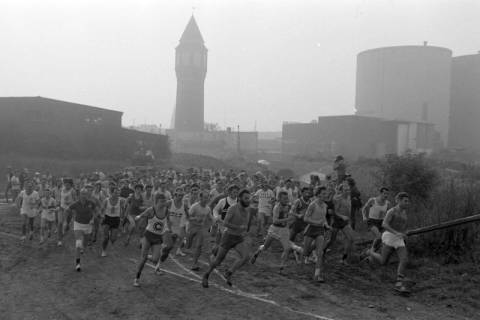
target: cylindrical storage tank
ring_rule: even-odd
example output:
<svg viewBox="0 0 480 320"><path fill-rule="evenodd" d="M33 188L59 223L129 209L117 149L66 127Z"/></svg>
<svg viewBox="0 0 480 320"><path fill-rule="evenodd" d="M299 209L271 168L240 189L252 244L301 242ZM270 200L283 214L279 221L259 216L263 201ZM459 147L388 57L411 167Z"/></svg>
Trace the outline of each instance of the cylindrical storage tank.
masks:
<svg viewBox="0 0 480 320"><path fill-rule="evenodd" d="M402 120L416 122L427 122L435 124L435 129L440 135L442 144L446 147L448 140L450 101L451 59L452 51L445 48L423 45L425 46L401 46L378 48L360 52L357 57L356 96L355 104L358 115L370 116L393 120Z"/></svg>
<svg viewBox="0 0 480 320"><path fill-rule="evenodd" d="M450 139L448 144L452 147L460 147L480 151L480 127L479 123L480 117L480 52L477 54L454 57L452 60L451 97Z"/></svg>

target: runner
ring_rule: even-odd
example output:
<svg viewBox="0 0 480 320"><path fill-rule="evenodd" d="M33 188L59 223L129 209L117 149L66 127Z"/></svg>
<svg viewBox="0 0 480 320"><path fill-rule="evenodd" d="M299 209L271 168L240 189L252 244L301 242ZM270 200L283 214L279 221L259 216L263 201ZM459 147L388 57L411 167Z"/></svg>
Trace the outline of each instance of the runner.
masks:
<svg viewBox="0 0 480 320"><path fill-rule="evenodd" d="M301 197L296 200L293 204L291 210L291 215L296 218L290 227L290 241L295 242L296 236L299 234L304 232L306 225L304 219L304 215L310 203L312 195L312 189L309 187L303 187L301 190Z"/></svg>
<svg viewBox="0 0 480 320"><path fill-rule="evenodd" d="M199 194L199 201L192 205L189 210L188 219L189 222L187 232L187 249L193 247L194 252L193 255L193 263L190 270L197 271L201 270L198 264L198 260L202 252L203 244L204 240L207 238L208 230L213 223L213 219L210 207L208 207L209 195L207 191L201 191Z"/></svg>
<svg viewBox="0 0 480 320"><path fill-rule="evenodd" d="M176 188L173 201L170 202L169 213L170 220L171 224L171 229L172 233L176 234L180 242L180 246L177 248L176 255L185 256L186 254L181 250L183 247L186 234L186 227L188 218L188 214L187 205L184 200L184 192L182 188Z"/></svg>
<svg viewBox="0 0 480 320"><path fill-rule="evenodd" d="M90 236L92 229L94 216L96 209L95 203L89 200L89 193L85 188L80 190L79 200L70 205L67 210L68 214L72 215L74 220L74 224L73 228L75 237L75 262L76 266L75 268L77 272L81 271L80 257L83 252L85 244L85 237Z"/></svg>
<svg viewBox="0 0 480 320"><path fill-rule="evenodd" d="M95 204L95 210L93 220L92 231L88 240L88 246L91 246L96 240L97 233L100 226L100 218L102 210L102 205L105 198L104 194L101 192L101 185L100 187L100 191L95 195L95 188L98 187L88 183L83 186L88 191L88 199Z"/></svg>
<svg viewBox="0 0 480 320"><path fill-rule="evenodd" d="M168 255L168 252L162 254L162 244L166 240L164 236L167 231L170 230L170 223L168 214L167 201L165 196L162 192L155 195L155 206L148 208L134 218L137 221L145 217L147 218L147 226L141 240L141 258L133 285L137 287L140 286L139 281L142 271L147 260L150 249L152 249L152 261L155 265L161 257L162 261L164 261Z"/></svg>
<svg viewBox="0 0 480 320"><path fill-rule="evenodd" d="M62 242L64 234L69 230L71 217L68 213L67 210L71 204L75 203L75 195L73 187L73 179L64 179L63 183L64 185L61 192L60 197L60 208L58 212L58 217L57 235L58 241L57 245L62 247Z"/></svg>
<svg viewBox="0 0 480 320"><path fill-rule="evenodd" d="M103 219L102 218L103 234L102 250L101 254L102 258L107 256L106 250L109 242L113 245L117 238L120 221L124 217L125 199L119 197L119 189L114 185L110 187L109 195L111 195L103 201L102 207Z"/></svg>
<svg viewBox="0 0 480 320"><path fill-rule="evenodd" d="M266 181L264 179L261 183L261 188L255 194L256 197L258 197L258 218L259 222L257 226L257 235L262 236L270 222L272 211L272 205L275 201L276 197L274 192L270 189Z"/></svg>
<svg viewBox="0 0 480 320"><path fill-rule="evenodd" d="M238 196L239 202L229 208L224 221L224 225L226 229L222 236L219 249L215 259L210 265L202 280L202 286L207 289L209 276L214 269L221 264L230 250L234 249L238 252L240 256L230 268L226 271L225 276L227 284L231 286L232 284L231 280L233 273L248 261L249 243L245 238L249 228L250 214L249 215L250 198L251 194L248 190L244 189L240 191Z"/></svg>
<svg viewBox="0 0 480 320"><path fill-rule="evenodd" d="M283 248L282 261L281 260L280 271L286 266L289 255L292 250L296 253L296 259L298 263L301 261L301 257L298 257L297 254L302 255L303 249L290 241L290 235L288 225L288 223L293 221L295 218L290 214L289 195L287 191L280 191L279 196L279 201L275 206L273 210L273 223L269 228L264 244L260 245L259 247L253 255L250 261L253 265L261 252L268 249L274 240L278 240L282 244Z"/></svg>
<svg viewBox="0 0 480 320"><path fill-rule="evenodd" d="M15 202L21 190L21 185L19 177L19 171L17 170L16 169L13 175L10 179L11 188L12 196L12 201Z"/></svg>
<svg viewBox="0 0 480 320"><path fill-rule="evenodd" d="M143 198L142 194L143 190L143 185L137 183L134 187L134 194L131 194L127 200L126 219L124 219L124 225L128 223L127 232L127 237L124 244L126 246L128 246L131 238L136 228L136 224L135 217L139 215L143 211L146 209Z"/></svg>
<svg viewBox="0 0 480 320"><path fill-rule="evenodd" d="M11 181L14 174L11 167L9 165L7 168L6 180L5 193L5 200L7 204L9 201L9 193L12 187L12 185ZM12 197L12 202L13 202L17 199L14 197Z"/></svg>
<svg viewBox="0 0 480 320"><path fill-rule="evenodd" d="M325 239L325 231L331 228L327 220L328 207L325 202L328 195L325 187L318 187L315 191L316 199L311 202L305 213L304 220L307 224L304 235L304 253L307 258L313 250L313 243L315 246L317 255L317 259L315 265L314 280L320 282L324 282L323 268L324 260L323 250Z"/></svg>
<svg viewBox="0 0 480 320"><path fill-rule="evenodd" d="M40 236L40 245L44 242L45 238L50 238L53 228L55 221L55 212L57 207L55 199L52 196L50 189L45 189L43 193L43 197L41 199L41 213Z"/></svg>
<svg viewBox="0 0 480 320"><path fill-rule="evenodd" d="M227 190L227 197L222 198L213 209L213 215L215 223L214 227L212 229L212 233L215 237L215 245L212 251L213 256L217 255L218 250L218 246L220 242L224 229L223 222L227 213L228 209L232 206L237 203L237 198L239 190L238 185L230 185Z"/></svg>
<svg viewBox="0 0 480 320"><path fill-rule="evenodd" d="M40 198L38 192L33 190L33 185L31 181L27 181L23 184L25 185L25 190L21 191L16 200L17 206L20 210L20 214L23 216L22 233L21 241L25 241L28 236L29 241L33 239L34 225L34 220L38 213L38 208L40 204ZM27 224L28 226L28 233L27 230Z"/></svg>
<svg viewBox="0 0 480 320"><path fill-rule="evenodd" d="M397 277L395 287L400 291L409 291L405 286L405 282L409 280L405 276L405 270L408 259L408 252L405 244L407 225L407 211L410 205L409 195L405 192L399 192L395 198L397 204L386 213L382 226L385 230L382 235L382 240L383 246L380 254L369 250L368 253L372 259L383 265L387 263L392 253L396 251L399 261L397 271Z"/></svg>
<svg viewBox="0 0 480 320"><path fill-rule="evenodd" d="M349 216L351 211L351 206L350 191L348 183L344 182L337 187L337 192L333 198L333 210L330 211L330 219L333 221L331 225L332 229L330 236L323 249L325 255L331 244L335 242L338 232L341 231L344 236L344 250L340 264L348 265L348 260L351 256L352 252L354 236L352 228L350 224ZM332 209L332 205L326 202L328 207Z"/></svg>
<svg viewBox="0 0 480 320"><path fill-rule="evenodd" d="M380 190L380 194L376 197L370 198L365 205L362 210L363 221L367 223L368 229L374 234L375 238L372 244L371 250L377 251L380 247L382 240L381 241L382 232L384 231L382 226L386 213L390 207L390 202L387 200L389 195L389 189L383 186Z"/></svg>

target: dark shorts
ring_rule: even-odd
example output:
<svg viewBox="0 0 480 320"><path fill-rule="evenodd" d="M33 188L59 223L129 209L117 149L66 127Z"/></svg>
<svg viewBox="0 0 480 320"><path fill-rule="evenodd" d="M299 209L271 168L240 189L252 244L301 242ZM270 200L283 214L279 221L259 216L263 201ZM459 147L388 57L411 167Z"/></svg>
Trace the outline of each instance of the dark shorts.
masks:
<svg viewBox="0 0 480 320"><path fill-rule="evenodd" d="M306 230L305 228L304 236L309 237L314 239L320 236L324 236L325 234L325 228L320 226L307 225Z"/></svg>
<svg viewBox="0 0 480 320"><path fill-rule="evenodd" d="M102 223L102 225L108 225L110 228L115 229L119 228L120 222L120 217L111 217L107 215L106 214Z"/></svg>
<svg viewBox="0 0 480 320"><path fill-rule="evenodd" d="M243 236L239 235L234 235L227 233L229 232L224 232L223 234L219 246L228 251L233 248L234 248L241 243L244 242L245 238Z"/></svg>
<svg viewBox="0 0 480 320"><path fill-rule="evenodd" d="M290 227L293 233L297 234L303 232L305 229L307 225L308 224L304 222L303 219L295 219L295 220Z"/></svg>
<svg viewBox="0 0 480 320"><path fill-rule="evenodd" d="M144 236L146 240L151 244L149 245L155 245L162 244L163 242L163 236L151 232L147 230L144 232Z"/></svg>
<svg viewBox="0 0 480 320"><path fill-rule="evenodd" d="M340 230L347 226L349 224L349 220L345 220L335 215L333 218L333 220L332 227Z"/></svg>
<svg viewBox="0 0 480 320"><path fill-rule="evenodd" d="M383 229L382 225L383 223L383 219L374 219L368 218L367 221L367 225L369 229L375 226L381 232L383 232Z"/></svg>

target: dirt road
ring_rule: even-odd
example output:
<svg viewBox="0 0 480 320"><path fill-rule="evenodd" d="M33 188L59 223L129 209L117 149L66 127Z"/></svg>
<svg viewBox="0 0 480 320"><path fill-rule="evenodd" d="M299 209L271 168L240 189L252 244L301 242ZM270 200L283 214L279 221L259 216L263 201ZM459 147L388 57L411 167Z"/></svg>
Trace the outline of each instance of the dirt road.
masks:
<svg viewBox="0 0 480 320"><path fill-rule="evenodd" d="M22 244L19 240L21 218L6 205L0 205L0 320L20 319L182 319L416 319L474 319L476 315L466 312L459 314L457 310L435 303L416 302L416 296L405 298L393 295L391 288L392 267L383 272L373 271L367 267L340 267L336 261L337 257L333 255L328 262L327 283L320 285L311 284L312 266L297 266L292 263L282 275L274 265L280 260L278 251L261 256L255 266L248 265L234 276L234 282L238 287L231 288L225 285L219 274L212 275L210 289L203 289L199 283L200 273L191 272L188 267L192 261L188 258L168 259L163 267L165 273L157 276L149 266L142 276L140 289L132 286L139 250L132 245L125 248L122 241L117 242L106 258L100 258L98 245L87 249L82 259L83 272L77 273L74 269L73 244L72 234L68 236L64 247L58 248L53 240L42 245L38 245L38 239ZM427 290L419 286L418 291ZM227 265L233 260L229 257Z"/></svg>

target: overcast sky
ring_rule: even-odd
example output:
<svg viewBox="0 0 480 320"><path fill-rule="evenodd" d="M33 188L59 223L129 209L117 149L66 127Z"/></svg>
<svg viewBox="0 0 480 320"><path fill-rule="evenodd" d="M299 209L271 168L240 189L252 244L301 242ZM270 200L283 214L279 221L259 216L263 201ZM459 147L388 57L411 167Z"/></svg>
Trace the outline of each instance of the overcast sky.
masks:
<svg viewBox="0 0 480 320"><path fill-rule="evenodd" d="M420 44L427 39L431 45L448 47L457 55L476 53L480 48L480 0L351 0L347 1L331 0L256 0L176 1L144 0L0 0L0 96L41 96L124 111L123 125L154 123L169 127L175 103L176 79L174 69L174 49L193 11L209 51L208 68L205 86L205 121L217 123L223 127L240 125L241 130L253 130L256 119L258 131L281 131L282 121L309 121L321 115L349 114L354 112L356 54L363 50L383 46Z"/></svg>

